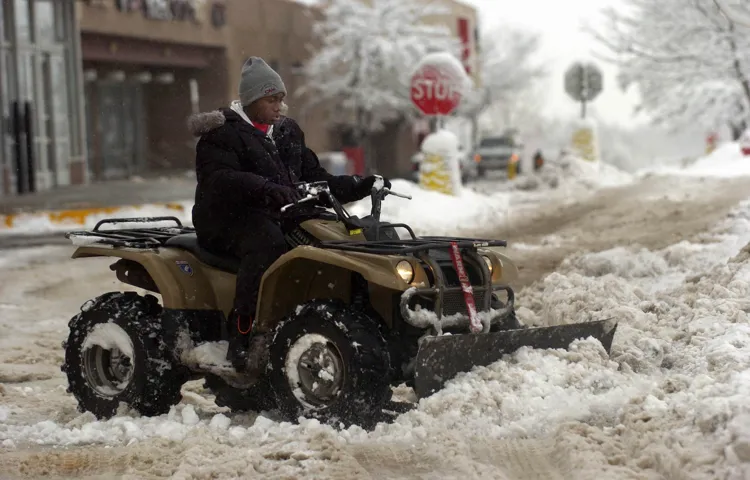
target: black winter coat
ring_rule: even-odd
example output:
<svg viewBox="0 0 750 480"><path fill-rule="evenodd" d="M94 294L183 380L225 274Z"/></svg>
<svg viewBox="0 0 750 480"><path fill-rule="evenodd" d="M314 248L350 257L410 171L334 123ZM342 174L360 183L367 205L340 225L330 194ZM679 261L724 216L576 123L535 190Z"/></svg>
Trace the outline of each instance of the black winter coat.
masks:
<svg viewBox="0 0 750 480"><path fill-rule="evenodd" d="M332 192L340 202L346 203L364 198L367 194L359 194L356 187L361 180L359 176L335 176L330 174L321 166L315 153L306 146L303 131L295 121L288 117L282 117L273 127L273 142L261 131L244 121L241 116L229 108L190 116L189 127L194 136L200 136L196 149L196 163L197 183L193 213L193 222L199 237L217 237L247 231L247 215L253 213L262 213L274 218L279 218L278 207L268 205L262 188L267 181L291 187L295 182L328 181Z"/></svg>

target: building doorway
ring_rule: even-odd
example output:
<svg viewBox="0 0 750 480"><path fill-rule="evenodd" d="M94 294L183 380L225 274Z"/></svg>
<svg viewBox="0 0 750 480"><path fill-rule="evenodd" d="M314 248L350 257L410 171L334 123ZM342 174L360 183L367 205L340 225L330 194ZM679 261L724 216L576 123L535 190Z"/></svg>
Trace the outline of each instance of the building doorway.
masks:
<svg viewBox="0 0 750 480"><path fill-rule="evenodd" d="M143 95L143 86L137 82L106 79L88 83L86 87L88 131L92 133L89 135L91 162L97 179L108 180L126 178L143 170L146 166L146 157L145 152L146 140L145 115Z"/></svg>

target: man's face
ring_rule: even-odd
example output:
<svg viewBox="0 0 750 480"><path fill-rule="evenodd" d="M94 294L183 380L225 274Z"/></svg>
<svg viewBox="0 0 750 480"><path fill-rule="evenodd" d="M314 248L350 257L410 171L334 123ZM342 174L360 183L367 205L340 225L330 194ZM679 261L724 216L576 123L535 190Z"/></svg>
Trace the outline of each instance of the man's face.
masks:
<svg viewBox="0 0 750 480"><path fill-rule="evenodd" d="M275 95L264 97L255 101L246 108L246 111L250 119L256 122L267 124L272 124L280 118L281 112L281 108L284 97L283 92Z"/></svg>

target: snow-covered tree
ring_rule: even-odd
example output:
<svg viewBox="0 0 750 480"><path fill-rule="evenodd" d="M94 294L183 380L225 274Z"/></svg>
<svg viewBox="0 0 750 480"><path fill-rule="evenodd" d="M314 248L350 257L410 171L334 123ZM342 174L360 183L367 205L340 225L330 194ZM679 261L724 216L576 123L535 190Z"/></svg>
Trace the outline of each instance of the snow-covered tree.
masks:
<svg viewBox="0 0 750 480"><path fill-rule="evenodd" d="M715 2L721 11L728 17L738 24L746 27L750 27L750 0L715 0Z"/></svg>
<svg viewBox="0 0 750 480"><path fill-rule="evenodd" d="M413 108L409 99L409 82L414 68L422 57L428 53L438 51L459 52L459 44L448 28L435 20L451 11L436 1L370 0L329 0L323 8L323 19L314 27L321 44L314 48L312 57L303 69L305 82L299 93L305 96L308 106L325 106L331 113L332 121L351 129L359 144L372 133L379 130L388 122L404 118Z"/></svg>
<svg viewBox="0 0 750 480"><path fill-rule="evenodd" d="M482 40L482 51L481 55L483 87L486 91L486 106L497 106L501 108L503 104L509 104L517 101L519 96L531 92L548 73L546 66L542 63L539 53L541 38L538 33L523 29L505 25L485 34Z"/></svg>
<svg viewBox="0 0 750 480"><path fill-rule="evenodd" d="M619 66L621 73L620 78L623 88L634 86L638 89L642 100L638 110L650 114L656 122L673 126L697 123L710 129L725 124L739 132L743 130L750 113L750 34L723 12L716 0L625 0L625 8L603 10L607 24L593 34L611 53L608 58Z"/></svg>

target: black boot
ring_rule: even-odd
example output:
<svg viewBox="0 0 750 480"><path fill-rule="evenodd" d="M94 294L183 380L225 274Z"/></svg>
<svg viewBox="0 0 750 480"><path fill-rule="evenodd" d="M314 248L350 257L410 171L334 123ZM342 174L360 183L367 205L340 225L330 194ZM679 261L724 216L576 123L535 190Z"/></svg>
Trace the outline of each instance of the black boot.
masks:
<svg viewBox="0 0 750 480"><path fill-rule="evenodd" d="M240 373L246 369L248 355L252 336L253 318L249 315L241 315L235 309L229 314L227 329L229 336L229 344L226 359L230 361L235 369Z"/></svg>

